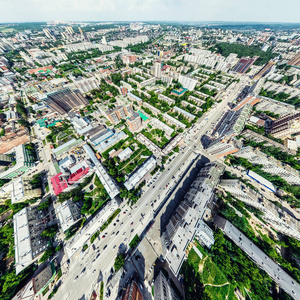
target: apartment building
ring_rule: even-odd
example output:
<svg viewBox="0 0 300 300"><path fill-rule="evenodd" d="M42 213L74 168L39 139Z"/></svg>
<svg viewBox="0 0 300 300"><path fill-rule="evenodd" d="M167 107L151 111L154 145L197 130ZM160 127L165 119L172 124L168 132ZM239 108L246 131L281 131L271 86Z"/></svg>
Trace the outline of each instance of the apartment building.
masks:
<svg viewBox="0 0 300 300"><path fill-rule="evenodd" d="M300 112L296 112L298 113L290 114L286 115L274 121L273 120L272 126L270 132L275 138L285 139L292 136L292 134L296 134L300 132Z"/></svg>
<svg viewBox="0 0 300 300"><path fill-rule="evenodd" d="M239 151L242 146L241 142L233 137L233 138L227 136L223 136L216 139L211 142L210 143L206 149L206 152L218 158L221 157L234 153L238 151Z"/></svg>
<svg viewBox="0 0 300 300"><path fill-rule="evenodd" d="M154 169L157 163L156 159L152 156L145 161L145 162L129 175L129 178L125 181L124 185L127 189L128 190L135 188L145 179L146 175Z"/></svg>
<svg viewBox="0 0 300 300"><path fill-rule="evenodd" d="M150 104L144 101L142 105L142 106L147 108L151 110L152 114L156 116L162 113L161 112L161 111Z"/></svg>
<svg viewBox="0 0 300 300"><path fill-rule="evenodd" d="M188 112L183 109L180 108L176 106L175 105L172 109L173 112L178 112L176 113L180 114L190 122L196 117L192 114Z"/></svg>
<svg viewBox="0 0 300 300"><path fill-rule="evenodd" d="M284 164L272 157L265 154L258 150L256 150L249 146L247 146L232 155L237 157L241 157L246 159L250 162L256 165L263 165L262 170L273 175L277 175L286 180L289 184L294 185L300 185L300 177L298 171L289 166Z"/></svg>
<svg viewBox="0 0 300 300"><path fill-rule="evenodd" d="M129 118L128 116L126 121L129 127L129 129L131 132L135 132L141 129L142 125L141 117L140 116L137 112L133 112Z"/></svg>
<svg viewBox="0 0 300 300"><path fill-rule="evenodd" d="M175 104L175 100L172 99L162 94L158 94L158 99L168 103L169 105L170 106L174 104Z"/></svg>
<svg viewBox="0 0 300 300"><path fill-rule="evenodd" d="M172 126L174 125L175 127L184 128L182 129L186 128L186 125L182 123L168 114L166 113L165 113L161 116L163 116L164 121L168 122L166 123Z"/></svg>
<svg viewBox="0 0 300 300"><path fill-rule="evenodd" d="M245 104L245 105L238 110L237 111L231 110L228 111L221 120L216 127L213 134L217 136L218 137L225 136L235 136L241 133L243 129L245 124L251 113L252 109L252 105L248 103Z"/></svg>
<svg viewBox="0 0 300 300"><path fill-rule="evenodd" d="M182 85L182 86L190 91L193 91L194 90L196 85L198 81L198 80L189 76L179 75L179 81Z"/></svg>
<svg viewBox="0 0 300 300"><path fill-rule="evenodd" d="M220 177L224 171L224 166L216 162L214 163L208 163L204 165L182 201L170 219L162 233L161 240L163 249L164 257L174 275L177 276L179 272L186 255L185 251L191 241L192 242L196 234L199 222L204 217L208 217L209 213L207 206L212 200L214 195L214 190L218 183Z"/></svg>

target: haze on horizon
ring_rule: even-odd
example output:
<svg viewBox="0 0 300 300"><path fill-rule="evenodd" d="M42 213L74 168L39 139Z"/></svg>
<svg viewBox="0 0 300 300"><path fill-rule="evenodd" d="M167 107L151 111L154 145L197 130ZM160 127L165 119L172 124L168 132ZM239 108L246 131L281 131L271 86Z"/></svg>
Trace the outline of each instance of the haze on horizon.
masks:
<svg viewBox="0 0 300 300"><path fill-rule="evenodd" d="M294 0L283 1L279 0L274 0L271 2L267 0L193 0L113 0L53 0L49 1L33 0L0 0L0 23L13 22L58 21L140 21L221 21L244 22L274 22L278 23L283 22L296 23L300 22L299 12L300 10L300 0Z"/></svg>

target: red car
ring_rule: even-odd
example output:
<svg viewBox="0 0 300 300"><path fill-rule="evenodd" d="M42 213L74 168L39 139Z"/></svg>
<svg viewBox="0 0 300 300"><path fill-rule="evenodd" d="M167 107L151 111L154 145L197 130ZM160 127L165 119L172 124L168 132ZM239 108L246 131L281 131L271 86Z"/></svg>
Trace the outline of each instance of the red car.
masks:
<svg viewBox="0 0 300 300"><path fill-rule="evenodd" d="M105 238L107 236L103 235L102 238Z"/></svg>
<svg viewBox="0 0 300 300"><path fill-rule="evenodd" d="M133 225L133 222L130 224Z"/></svg>

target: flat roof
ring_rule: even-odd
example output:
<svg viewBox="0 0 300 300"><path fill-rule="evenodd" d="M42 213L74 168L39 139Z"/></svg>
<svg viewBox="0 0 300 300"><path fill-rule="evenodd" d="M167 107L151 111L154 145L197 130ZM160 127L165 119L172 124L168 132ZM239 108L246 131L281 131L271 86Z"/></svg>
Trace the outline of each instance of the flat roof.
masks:
<svg viewBox="0 0 300 300"><path fill-rule="evenodd" d="M134 171L126 181L124 184L125 187L129 190L130 190L139 183L139 182L156 164L156 159L152 156L146 160L138 169Z"/></svg>
<svg viewBox="0 0 300 300"><path fill-rule="evenodd" d="M68 150L69 150L74 147L78 145L83 142L81 139L76 140L75 138L74 138L69 141L65 143L54 149L53 148L53 153L57 156L58 156Z"/></svg>
<svg viewBox="0 0 300 300"><path fill-rule="evenodd" d="M247 175L253 179L267 188L273 192L276 192L277 188L269 181L264 178L256 173L250 170L248 170Z"/></svg>
<svg viewBox="0 0 300 300"><path fill-rule="evenodd" d="M24 269L32 262L33 258L32 250L31 246L29 226L28 221L27 212L27 208L24 208L13 216L14 233L15 255L16 274L20 273Z"/></svg>

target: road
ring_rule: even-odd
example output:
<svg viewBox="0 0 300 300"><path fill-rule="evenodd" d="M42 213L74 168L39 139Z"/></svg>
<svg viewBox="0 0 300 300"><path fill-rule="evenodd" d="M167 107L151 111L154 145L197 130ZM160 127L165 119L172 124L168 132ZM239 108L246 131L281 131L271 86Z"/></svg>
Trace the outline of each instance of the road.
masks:
<svg viewBox="0 0 300 300"><path fill-rule="evenodd" d="M230 98L226 98L221 102L216 104L215 108L203 116L195 125L190 134L185 135L186 146L183 151L177 154L173 160L165 164L165 169L149 187L146 184L146 190L137 204L130 209L123 205L121 213L116 218L113 223L109 225L105 231L100 234L100 240L96 239L94 245L98 248L95 252L90 245L83 257L78 250L71 258L69 268L62 270L67 273L61 277L63 283L53 298L61 300L70 299L80 299L82 296L89 297L100 273L101 272L106 280L109 275L118 251L119 245L123 243L127 246L135 234L141 235L145 227L153 217L153 212L160 204L164 199L166 194L176 185L175 181L179 180L182 174L196 156L195 151L202 152L199 148L201 136L207 131L211 129L212 125L219 120L221 115L227 109ZM81 271L86 268L84 273L80 277ZM99 250L100 256L96 259ZM101 237L105 234L105 238ZM73 281L77 277L76 282Z"/></svg>

